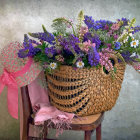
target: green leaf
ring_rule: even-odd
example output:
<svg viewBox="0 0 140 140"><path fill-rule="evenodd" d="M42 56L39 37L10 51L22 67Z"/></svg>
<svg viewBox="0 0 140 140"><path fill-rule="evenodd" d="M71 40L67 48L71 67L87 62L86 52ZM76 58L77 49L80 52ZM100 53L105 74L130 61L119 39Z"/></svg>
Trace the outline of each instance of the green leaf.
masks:
<svg viewBox="0 0 140 140"><path fill-rule="evenodd" d="M42 25L43 31L47 33L48 33L48 32L45 27L46 26Z"/></svg>
<svg viewBox="0 0 140 140"><path fill-rule="evenodd" d="M140 58L136 58L135 60L139 62L140 62Z"/></svg>
<svg viewBox="0 0 140 140"><path fill-rule="evenodd" d="M84 63L84 67L88 67L89 65L88 61L88 57L86 56L82 59Z"/></svg>
<svg viewBox="0 0 140 140"><path fill-rule="evenodd" d="M117 68L115 66L114 68L114 73L118 72L117 71Z"/></svg>
<svg viewBox="0 0 140 140"><path fill-rule="evenodd" d="M117 57L118 58L124 63L126 63L124 59L120 53L118 52L115 54Z"/></svg>

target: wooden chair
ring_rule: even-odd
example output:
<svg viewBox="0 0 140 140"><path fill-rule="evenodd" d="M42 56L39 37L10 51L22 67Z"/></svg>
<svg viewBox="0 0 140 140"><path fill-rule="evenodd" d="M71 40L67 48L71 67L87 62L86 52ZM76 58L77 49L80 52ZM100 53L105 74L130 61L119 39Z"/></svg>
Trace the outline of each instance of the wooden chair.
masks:
<svg viewBox="0 0 140 140"><path fill-rule="evenodd" d="M91 135L94 130L96 130L96 140L101 140L101 122L102 122L104 117L104 113L100 113L100 114L88 116L87 119L80 119L80 120L75 118L72 122L70 126L71 126L71 129L69 130L85 131L85 140L91 140ZM21 140L33 140L33 137L29 137L29 130L31 125L35 125L33 124L33 120L31 116L32 112L31 104L28 92L28 87L26 86L21 88L21 99L22 113L20 115L21 118L23 123L21 124L20 129L23 131L20 131L21 135ZM45 138L47 135L47 130L46 128L46 132L44 139L45 140L51 140L46 138Z"/></svg>

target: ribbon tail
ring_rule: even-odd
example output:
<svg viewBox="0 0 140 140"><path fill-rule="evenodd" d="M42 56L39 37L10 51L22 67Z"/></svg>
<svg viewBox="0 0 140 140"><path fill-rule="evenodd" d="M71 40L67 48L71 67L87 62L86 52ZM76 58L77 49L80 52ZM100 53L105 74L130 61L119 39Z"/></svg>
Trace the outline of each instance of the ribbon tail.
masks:
<svg viewBox="0 0 140 140"><path fill-rule="evenodd" d="M18 119L18 87L8 87L7 101L8 105L8 110L10 114L13 118Z"/></svg>
<svg viewBox="0 0 140 140"><path fill-rule="evenodd" d="M6 85L0 82L0 96L2 92L5 86Z"/></svg>

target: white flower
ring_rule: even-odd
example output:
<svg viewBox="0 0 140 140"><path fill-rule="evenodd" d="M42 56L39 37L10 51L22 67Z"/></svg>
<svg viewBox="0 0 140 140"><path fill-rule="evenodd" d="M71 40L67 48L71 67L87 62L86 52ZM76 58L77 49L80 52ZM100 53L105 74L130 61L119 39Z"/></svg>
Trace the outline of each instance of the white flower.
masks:
<svg viewBox="0 0 140 140"><path fill-rule="evenodd" d="M132 53L133 54L129 57L135 57L136 56L136 52Z"/></svg>
<svg viewBox="0 0 140 140"><path fill-rule="evenodd" d="M57 63L53 62L54 63L50 63L50 65L51 69L55 69L57 67Z"/></svg>
<svg viewBox="0 0 140 140"><path fill-rule="evenodd" d="M128 36L133 37L133 34L131 33L128 34L130 35Z"/></svg>
<svg viewBox="0 0 140 140"><path fill-rule="evenodd" d="M131 42L131 47L132 47L136 48L139 44L139 40L135 40Z"/></svg>
<svg viewBox="0 0 140 140"><path fill-rule="evenodd" d="M79 68L83 68L84 66L84 65L83 61L78 61L77 63L76 61L76 66Z"/></svg>

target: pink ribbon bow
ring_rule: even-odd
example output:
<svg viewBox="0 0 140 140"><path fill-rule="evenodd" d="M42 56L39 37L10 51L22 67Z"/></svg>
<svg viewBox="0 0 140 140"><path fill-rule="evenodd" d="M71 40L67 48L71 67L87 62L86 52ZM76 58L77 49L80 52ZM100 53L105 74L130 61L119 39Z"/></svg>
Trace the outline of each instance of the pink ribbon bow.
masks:
<svg viewBox="0 0 140 140"><path fill-rule="evenodd" d="M28 61L26 64L22 69L18 71L13 73L11 72L12 73L8 72L5 68L3 72L3 73L0 77L0 94L1 94L5 86L9 87L8 88L7 101L8 106L8 110L10 114L13 118L18 119L18 85L16 81L16 77L20 76L27 72L29 69L32 63L32 59L30 57Z"/></svg>

